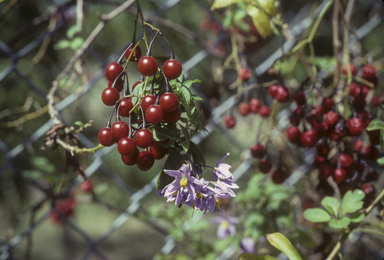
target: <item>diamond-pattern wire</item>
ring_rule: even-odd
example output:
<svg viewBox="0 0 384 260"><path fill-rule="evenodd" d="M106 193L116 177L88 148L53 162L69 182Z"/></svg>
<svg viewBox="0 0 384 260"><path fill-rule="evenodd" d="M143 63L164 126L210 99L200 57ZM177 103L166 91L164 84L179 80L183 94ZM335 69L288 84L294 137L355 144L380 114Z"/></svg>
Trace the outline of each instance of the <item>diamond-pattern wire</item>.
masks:
<svg viewBox="0 0 384 260"><path fill-rule="evenodd" d="M96 152L91 163L85 171L86 175L90 176L99 169L125 191L130 195L130 203L125 212L115 219L110 228L105 231L99 238L93 238L85 232L78 226L70 220L66 220L68 226L83 237L89 244L89 249L81 259L85 259L93 254L97 254L100 259L108 259L97 248L97 246L125 223L129 217L139 210L146 211L140 205L140 201L156 188L157 177L153 178L148 184L136 192L131 188L117 175L111 171L103 161L103 157L112 151L114 147L109 147ZM27 77L21 73L17 67L17 63L18 59L26 55L40 44L46 36L50 35L57 31L64 23L58 23L53 31L47 31L28 44L15 54L5 43L0 40L0 50L6 53L9 58L11 66L0 72L0 82L13 72L31 88L35 92L46 100L46 94ZM17 166L12 163L12 160L25 149L27 145L33 143L41 137L51 128L52 124L50 119L22 143L10 150L5 143L0 140L0 149L6 153L7 163L0 168L0 176L7 168L12 167L16 173L21 174L21 170ZM46 213L20 234L14 237L7 243L2 241L0 259L7 259L11 248L15 246L31 233L47 219L49 213ZM212 120L206 127L210 133L219 126L219 130L229 135L230 133L220 125L222 115L236 104L235 96L232 96L216 108L212 109ZM101 68L96 76L87 82L80 93L70 95L57 104L55 108L60 112L83 95L104 76ZM379 14L372 18L358 30L356 34L358 38L362 38L380 23L382 19ZM205 50L201 50L187 61L183 63L183 70L187 74L189 69L208 57L209 53ZM275 60L281 56L281 49L279 48L254 70L259 75L265 72L272 64ZM239 179L251 167L251 159L247 157L234 172L235 180ZM306 18L292 28L292 34L296 37L300 35L312 22L310 18ZM161 253L168 254L173 250L176 245L175 240L169 235L165 237L165 244L161 250ZM163 6L151 15L160 16L175 5L181 0L168 0ZM197 215L184 223L183 228L187 232L194 224L202 218L202 215ZM223 260L228 259L235 253L235 247L228 247L217 259ZM87 51L104 67L106 62L103 58L91 48ZM198 144L208 136L201 133L193 137L193 141ZM92 147L95 145L84 136L80 135L81 142L87 147ZM292 175L286 182L289 185L293 185L299 178L296 173ZM155 220L151 220L151 224L161 232L166 233L166 230L159 225ZM291 49L294 43L286 42L283 47L285 52ZM241 149L243 149L234 137L228 139ZM72 186L79 184L81 180L78 177ZM303 171L305 172L309 169L308 165L303 165ZM118 54L116 53L108 60L115 60ZM329 1L325 0L318 9L319 10ZM220 42L225 39L219 39Z"/></svg>

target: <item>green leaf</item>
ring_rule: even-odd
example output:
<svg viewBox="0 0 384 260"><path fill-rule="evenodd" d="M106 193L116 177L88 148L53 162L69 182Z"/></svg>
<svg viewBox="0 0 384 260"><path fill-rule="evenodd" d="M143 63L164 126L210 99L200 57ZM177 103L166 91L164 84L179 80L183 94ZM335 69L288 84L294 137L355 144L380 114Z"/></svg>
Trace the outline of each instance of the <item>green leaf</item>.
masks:
<svg viewBox="0 0 384 260"><path fill-rule="evenodd" d="M238 9L234 11L233 14L233 21L236 22L240 21L241 20L245 17L247 16L247 14L245 10L243 9Z"/></svg>
<svg viewBox="0 0 384 260"><path fill-rule="evenodd" d="M331 214L336 217L338 216L340 209L340 203L337 198L327 196L321 201L321 205Z"/></svg>
<svg viewBox="0 0 384 260"><path fill-rule="evenodd" d="M343 257L341 253L339 251L338 255L340 259L341 260L343 260Z"/></svg>
<svg viewBox="0 0 384 260"><path fill-rule="evenodd" d="M318 208L312 208L304 211L304 217L308 220L315 223L320 222L328 222L330 219L331 221L331 216L325 210Z"/></svg>
<svg viewBox="0 0 384 260"><path fill-rule="evenodd" d="M343 217L343 218L339 220L340 219L331 219L329 222L329 226L334 229L342 229L346 227L350 224L350 219L346 217Z"/></svg>
<svg viewBox="0 0 384 260"><path fill-rule="evenodd" d="M190 144L189 152L192 157L193 162L197 164L201 164L205 165L205 158L197 144L191 141Z"/></svg>
<svg viewBox="0 0 384 260"><path fill-rule="evenodd" d="M380 129L384 129L384 122L382 120L378 119L375 119L371 121L369 125L366 129L368 131L376 130Z"/></svg>
<svg viewBox="0 0 384 260"><path fill-rule="evenodd" d="M352 223L358 223L364 220L365 219L365 215L362 213L354 212L356 213L352 213L349 217L349 218Z"/></svg>
<svg viewBox="0 0 384 260"><path fill-rule="evenodd" d="M377 163L382 166L383 164L384 166L384 157L380 157L382 158L377 159Z"/></svg>
<svg viewBox="0 0 384 260"><path fill-rule="evenodd" d="M177 150L173 148L171 148L168 153L166 161L164 167L161 171L158 178L157 182L157 186L156 188L157 190L161 190L167 185L172 182L175 178L168 175L164 172L164 169L171 170L179 170L183 163L183 158Z"/></svg>
<svg viewBox="0 0 384 260"><path fill-rule="evenodd" d="M281 251L291 260L300 260L302 259L298 252L297 251L293 246L291 243L283 234L279 233L274 233L270 234L267 234L267 238L270 244Z"/></svg>
<svg viewBox="0 0 384 260"><path fill-rule="evenodd" d="M188 107L184 108L188 110L190 106L191 101L191 97L192 95L190 91L187 87L183 86L180 89L180 91L186 102L187 106Z"/></svg>
<svg viewBox="0 0 384 260"><path fill-rule="evenodd" d="M82 38L78 37L74 38L70 43L70 48L73 50L78 50L82 45L84 41Z"/></svg>
<svg viewBox="0 0 384 260"><path fill-rule="evenodd" d="M74 124L78 126L82 127L85 125L80 121L76 121Z"/></svg>
<svg viewBox="0 0 384 260"><path fill-rule="evenodd" d="M187 148L189 147L190 139L191 139L188 129L187 129L184 127L180 125L180 127L182 131L185 138L185 141L184 141Z"/></svg>
<svg viewBox="0 0 384 260"><path fill-rule="evenodd" d="M77 25L75 25L71 26L67 31L66 34L68 39L72 39L76 33L77 33L79 28L78 27Z"/></svg>
<svg viewBox="0 0 384 260"><path fill-rule="evenodd" d="M279 260L276 258L271 256L265 255L256 255L248 253L243 253L239 255L239 260Z"/></svg>
<svg viewBox="0 0 384 260"><path fill-rule="evenodd" d="M188 80L184 82L183 81L183 86L188 87L186 88L190 88L193 83L201 83L201 81L197 79L193 80Z"/></svg>
<svg viewBox="0 0 384 260"><path fill-rule="evenodd" d="M358 189L357 189L352 192L353 191L348 191L344 196L342 202L342 214L343 216L348 213L352 213L362 208L363 204L363 200L365 196L364 192Z"/></svg>
<svg viewBox="0 0 384 260"><path fill-rule="evenodd" d="M172 126L167 127L163 127L156 125L155 125L153 133L158 141L159 140L169 139L171 140L176 138L175 129L174 130L174 125Z"/></svg>
<svg viewBox="0 0 384 260"><path fill-rule="evenodd" d="M269 37L271 35L272 31L269 21L269 19L267 15L264 12L257 8L253 6L249 6L247 9L248 14L251 16L252 20L260 35L265 39Z"/></svg>
<svg viewBox="0 0 384 260"><path fill-rule="evenodd" d="M70 42L67 40L62 40L58 41L54 46L55 51L56 50L60 50L68 48L70 46Z"/></svg>
<svg viewBox="0 0 384 260"><path fill-rule="evenodd" d="M54 165L45 157L36 156L38 157L33 157L32 156L31 161L35 169L38 169L46 173L55 173L56 171L56 169Z"/></svg>
<svg viewBox="0 0 384 260"><path fill-rule="evenodd" d="M94 192L97 194L101 194L107 191L109 187L109 184L106 182L99 184L94 188Z"/></svg>
<svg viewBox="0 0 384 260"><path fill-rule="evenodd" d="M211 7L211 10L214 10L219 8L223 8L236 3L239 2L244 1L242 0L215 0Z"/></svg>
<svg viewBox="0 0 384 260"><path fill-rule="evenodd" d="M201 97L196 95L192 95L192 98L197 101L204 101Z"/></svg>

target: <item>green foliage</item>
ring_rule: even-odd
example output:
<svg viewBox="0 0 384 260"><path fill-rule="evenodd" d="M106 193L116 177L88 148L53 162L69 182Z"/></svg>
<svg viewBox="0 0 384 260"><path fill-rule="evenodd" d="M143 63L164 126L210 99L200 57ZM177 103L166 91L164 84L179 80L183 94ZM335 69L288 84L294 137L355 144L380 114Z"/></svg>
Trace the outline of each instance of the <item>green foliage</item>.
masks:
<svg viewBox="0 0 384 260"><path fill-rule="evenodd" d="M364 192L358 189L357 189L352 192L353 191L348 191L344 196L342 202L342 215L344 215L348 213L353 213L362 208L363 204L363 200L365 196Z"/></svg>
<svg viewBox="0 0 384 260"><path fill-rule="evenodd" d="M324 210L318 208L314 208L312 209L308 209L304 211L304 217L308 220L312 222L327 222L331 220L331 216Z"/></svg>
<svg viewBox="0 0 384 260"><path fill-rule="evenodd" d="M333 197L329 197L327 196L321 201L321 205L331 214L336 217L339 215L340 207L340 203L337 199Z"/></svg>

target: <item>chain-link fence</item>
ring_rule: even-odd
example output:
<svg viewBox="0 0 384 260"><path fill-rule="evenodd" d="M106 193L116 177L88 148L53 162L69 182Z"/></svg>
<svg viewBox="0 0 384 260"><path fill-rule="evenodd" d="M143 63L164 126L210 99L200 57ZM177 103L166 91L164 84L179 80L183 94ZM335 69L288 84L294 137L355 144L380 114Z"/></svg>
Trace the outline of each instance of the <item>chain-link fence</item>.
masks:
<svg viewBox="0 0 384 260"><path fill-rule="evenodd" d="M108 259L97 246L107 239L129 219L134 217L135 213L140 212L146 213L146 209L142 207L142 200L149 194L155 192L157 176L142 188L137 191L126 183L104 163L104 157L114 150L114 146L97 151L92 158L92 162L85 170L85 174L89 177L97 171L101 171L127 193L129 197L129 205L100 236L96 237L88 233L69 219L65 220L67 226L87 241L88 249L80 259L92 259L89 257L95 256L99 259ZM0 49L6 56L9 62L8 66L0 72L0 85L12 72L33 91L43 99L47 101L47 94L31 79L22 73L18 66L19 60L26 55L40 46L46 38L54 34L65 24L61 20L53 28L41 34L15 53L11 49L4 41L0 40ZM275 43L276 48L268 54L268 58L255 68L255 74L260 75L266 72L276 60L293 47L302 33L313 24L314 18L307 18L308 6L303 6L302 11L288 23L296 41L286 41L282 47ZM5 155L5 162L0 169L0 175L10 169L22 178L22 167L15 164L14 160L33 143L41 139L53 125L52 120L48 120L22 142L14 147L8 147L4 140L0 140L0 147ZM88 92L104 75L104 68L108 60L115 60L121 52L117 52L106 60L92 49L91 43L85 51L98 60L99 66L98 73L83 85L80 93L75 93L67 96L54 106L59 113ZM248 149L241 145L236 136L232 135L221 123L222 117L236 102L236 97L232 96L217 107L213 107L206 101L207 106L210 110L211 120L205 127L210 132L217 130L228 136L228 140L241 150ZM24 231L6 241L0 240L1 248L0 259L16 259L12 254L12 249L27 238L47 220L49 215L49 210L41 217L32 221ZM156 230L165 236L164 245L160 250L162 254L169 254L177 245L176 241L156 219L152 219L147 222ZM212 52L208 49L202 49L189 59L183 62L183 72L188 78L188 72L203 60L209 58ZM154 0L153 4L159 7L156 11L150 14L144 12L155 24L161 19L162 15L180 2L180 0L161 1L161 5ZM381 21L382 17L378 14L372 18L356 32L356 36L361 39L378 25ZM248 156L233 172L236 179L241 178L250 168L253 160ZM292 185L304 174L310 169L309 163L302 166L286 181L286 185ZM183 227L186 232L204 216L196 214L193 218L184 223ZM228 247L217 259L229 259L236 251L236 247ZM197 5L204 12L210 12L208 4L203 1L190 1L190 5ZM67 3L59 4L50 3L63 12L69 11L73 6ZM94 143L80 133L80 142L86 147L95 147ZM210 134L201 133L193 137L193 141L197 144L201 143ZM135 11L134 1L130 0L122 4L125 10ZM50 198L46 198L27 208L31 212L39 205ZM326 0L315 11L316 17L328 1ZM287 110L280 113L279 118L287 119ZM227 40L224 36L217 40L216 45ZM82 180L78 177L71 188L79 184ZM198 88L192 89L205 99L202 93ZM40 186L36 181L33 185ZM357 40L352 38L351 41Z"/></svg>

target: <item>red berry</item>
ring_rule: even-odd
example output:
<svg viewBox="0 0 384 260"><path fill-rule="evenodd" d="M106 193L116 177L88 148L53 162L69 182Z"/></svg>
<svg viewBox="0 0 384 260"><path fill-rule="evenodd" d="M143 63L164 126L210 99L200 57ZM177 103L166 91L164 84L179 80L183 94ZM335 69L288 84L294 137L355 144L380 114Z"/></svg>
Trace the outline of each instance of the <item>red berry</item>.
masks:
<svg viewBox="0 0 384 260"><path fill-rule="evenodd" d="M117 146L118 152L122 155L127 156L131 156L134 152L136 148L136 143L133 139L128 137L125 137L120 139Z"/></svg>
<svg viewBox="0 0 384 260"><path fill-rule="evenodd" d="M111 128L107 127L101 129L98 134L98 139L101 145L102 144L104 146L112 146L116 141L116 139L113 134Z"/></svg>
<svg viewBox="0 0 384 260"><path fill-rule="evenodd" d="M370 196L370 195L374 197L376 192L375 193L375 188L373 187L371 183L367 182L366 182L362 184L361 189L365 194L366 196Z"/></svg>
<svg viewBox="0 0 384 260"><path fill-rule="evenodd" d="M261 106L261 105L260 101L254 98L252 99L251 99L249 103L250 111L251 113L256 114L257 114L259 109Z"/></svg>
<svg viewBox="0 0 384 260"><path fill-rule="evenodd" d="M159 100L159 104L163 112L170 112L174 110L178 107L179 103L177 96L175 94L171 93L167 92L169 93L165 93L162 95L161 96Z"/></svg>
<svg viewBox="0 0 384 260"><path fill-rule="evenodd" d="M316 130L308 130L302 134L300 138L301 144L305 147L314 147L316 144L318 140L318 135Z"/></svg>
<svg viewBox="0 0 384 260"><path fill-rule="evenodd" d="M129 129L128 124L122 121L115 121L117 122L113 123L111 128L112 130L112 132L115 138L119 140L122 138L127 137L129 133Z"/></svg>
<svg viewBox="0 0 384 260"><path fill-rule="evenodd" d="M323 156L321 157L326 157L328 154L329 150L329 146L327 144L323 143L322 143L318 145L317 149L318 155Z"/></svg>
<svg viewBox="0 0 384 260"><path fill-rule="evenodd" d="M180 118L181 114L181 110L178 108L177 107L174 111L168 112L164 112L163 121L168 124L173 124L177 122Z"/></svg>
<svg viewBox="0 0 384 260"><path fill-rule="evenodd" d="M129 59L129 61L137 61L141 56L142 51L141 50L140 46L137 46L135 49L134 53L133 53ZM134 46L131 46L124 54L124 55L127 60L133 50ZM127 49L129 45L125 48L125 50Z"/></svg>
<svg viewBox="0 0 384 260"><path fill-rule="evenodd" d="M57 223L61 223L63 222L63 218L67 218L72 216L73 215L73 211L76 205L74 198L66 198L68 199L64 199L56 200L55 202L52 210L49 215L53 220L53 221Z"/></svg>
<svg viewBox="0 0 384 260"><path fill-rule="evenodd" d="M89 193L93 191L93 185L91 181L89 180L85 180L87 181L82 182L80 186L82 192L87 193Z"/></svg>
<svg viewBox="0 0 384 260"><path fill-rule="evenodd" d="M368 80L373 78L376 77L376 69L374 65L370 64L367 64L363 66L362 70L363 78Z"/></svg>
<svg viewBox="0 0 384 260"><path fill-rule="evenodd" d="M142 151L137 157L137 165L140 170L144 171L148 171L153 166L154 162L154 157L150 152L146 151Z"/></svg>
<svg viewBox="0 0 384 260"><path fill-rule="evenodd" d="M333 111L328 111L330 112L327 112L325 116L325 120L329 127L330 126L335 126L336 124L340 119L339 115L337 115L339 114Z"/></svg>
<svg viewBox="0 0 384 260"><path fill-rule="evenodd" d="M123 117L127 117L129 116L129 112L132 110L133 106L133 104L130 97L128 98L124 98L121 102L119 108L119 115Z"/></svg>
<svg viewBox="0 0 384 260"><path fill-rule="evenodd" d="M331 110L332 110L334 103L333 99L328 97L325 97L322 101L322 106L323 110L325 113Z"/></svg>
<svg viewBox="0 0 384 260"><path fill-rule="evenodd" d="M315 166L313 167L318 167L325 163L326 162L326 158L318 155L316 155L314 159L313 165Z"/></svg>
<svg viewBox="0 0 384 260"><path fill-rule="evenodd" d="M297 145L301 144L300 143L301 132L300 132L299 128L295 127L288 127L286 131L286 135L288 139L289 140L293 143Z"/></svg>
<svg viewBox="0 0 384 260"><path fill-rule="evenodd" d="M290 94L289 89L284 86L280 86L277 88L277 92L275 97L278 102L283 103L287 102L289 100Z"/></svg>
<svg viewBox="0 0 384 260"><path fill-rule="evenodd" d="M368 172L367 176L368 180L373 181L377 181L379 176L378 177L378 173L376 171L372 170Z"/></svg>
<svg viewBox="0 0 384 260"><path fill-rule="evenodd" d="M176 79L181 75L182 71L182 67L179 61L178 61L174 59L170 59L166 61L163 66L163 72L166 78L171 79Z"/></svg>
<svg viewBox="0 0 384 260"><path fill-rule="evenodd" d="M132 92L136 87L136 86L144 82L140 80L136 82L135 82L132 87Z"/></svg>
<svg viewBox="0 0 384 260"><path fill-rule="evenodd" d="M158 142L154 141L149 148L149 152L153 155L154 158L158 160L163 158L165 155L167 151L166 148L162 147Z"/></svg>
<svg viewBox="0 0 384 260"><path fill-rule="evenodd" d="M292 113L289 119L291 124L294 126L298 126L300 123L303 116L302 111L300 108L296 108Z"/></svg>
<svg viewBox="0 0 384 260"><path fill-rule="evenodd" d="M357 112L357 117L361 119L363 123L364 128L368 127L368 126L370 123L370 115L366 110L362 110Z"/></svg>
<svg viewBox="0 0 384 260"><path fill-rule="evenodd" d="M136 164L138 155L139 155L139 151L136 146L136 148L132 155L130 156L126 156L122 155L121 157L123 162L127 165L132 166Z"/></svg>
<svg viewBox="0 0 384 260"><path fill-rule="evenodd" d="M151 56L144 56L140 58L138 62L138 68L141 74L145 76L151 76L155 74L158 68L156 60Z"/></svg>
<svg viewBox="0 0 384 260"><path fill-rule="evenodd" d="M349 86L349 95L353 97L355 97L359 95L360 91L360 86L357 84L352 82Z"/></svg>
<svg viewBox="0 0 384 260"><path fill-rule="evenodd" d="M365 155L366 158L370 160L376 160L378 157L378 150L375 146L371 145L369 146L364 149L363 149L361 153L364 155Z"/></svg>
<svg viewBox="0 0 384 260"><path fill-rule="evenodd" d="M344 181L346 176L346 172L345 169L341 168L336 168L338 169L335 169L333 174L333 178L336 183L340 183Z"/></svg>
<svg viewBox="0 0 384 260"><path fill-rule="evenodd" d="M323 121L318 124L316 124L315 129L317 131L318 135L319 138L323 137L327 135L329 133L330 129L328 125L325 121Z"/></svg>
<svg viewBox="0 0 384 260"><path fill-rule="evenodd" d="M280 169L276 169L274 172L273 171L271 175L272 181L276 184L280 184L284 182L288 177L288 173L285 171Z"/></svg>
<svg viewBox="0 0 384 260"><path fill-rule="evenodd" d="M118 90L117 89L108 87L104 89L101 96L102 100L103 103L108 106L114 106L119 99L120 99L120 95Z"/></svg>
<svg viewBox="0 0 384 260"><path fill-rule="evenodd" d="M243 68L238 72L238 77L243 81L248 81L251 77L251 73L249 69Z"/></svg>
<svg viewBox="0 0 384 260"><path fill-rule="evenodd" d="M273 85L269 87L268 92L271 97L275 99L277 95L279 86L277 85Z"/></svg>
<svg viewBox="0 0 384 260"><path fill-rule="evenodd" d="M352 166L353 162L353 158L349 155L344 153L341 153L339 158L340 160L341 167L345 168L343 169L348 169Z"/></svg>
<svg viewBox="0 0 384 260"><path fill-rule="evenodd" d="M325 164L321 164L318 170L319 172L319 177L324 180L325 180L330 176L331 176L332 173L333 175L334 169L330 164L324 163Z"/></svg>
<svg viewBox="0 0 384 260"><path fill-rule="evenodd" d="M258 167L260 171L261 172L265 174L269 173L272 167L272 163L268 160L263 158L263 159L260 160Z"/></svg>
<svg viewBox="0 0 384 260"><path fill-rule="evenodd" d="M147 121L148 122L154 125L160 123L163 119L164 114L162 109L161 109L159 105L150 105L147 109L145 113L145 118Z"/></svg>
<svg viewBox="0 0 384 260"><path fill-rule="evenodd" d="M264 106L260 107L260 108L258 112L262 118L266 118L269 117L270 113L270 108L267 106Z"/></svg>
<svg viewBox="0 0 384 260"><path fill-rule="evenodd" d="M123 67L118 63L116 62L112 62L108 64L105 70L105 75L108 80L113 82L120 74L123 70Z"/></svg>
<svg viewBox="0 0 384 260"><path fill-rule="evenodd" d="M364 143L365 142L359 139L355 141L354 146L354 150L357 152L363 151L361 150L365 147Z"/></svg>
<svg viewBox="0 0 384 260"><path fill-rule="evenodd" d="M356 75L357 71L356 67L352 64L348 65L344 65L342 71L344 75L348 75L348 71L350 71L352 76Z"/></svg>
<svg viewBox="0 0 384 260"><path fill-rule="evenodd" d="M352 119L348 119L347 122L349 134L351 136L359 136L364 130L364 126L362 120L359 118L350 118Z"/></svg>
<svg viewBox="0 0 384 260"><path fill-rule="evenodd" d="M122 78L119 78L116 82L114 87L120 92L123 90L124 86L124 80L123 82ZM108 87L112 87L113 83L113 81L108 81Z"/></svg>
<svg viewBox="0 0 384 260"><path fill-rule="evenodd" d="M372 106L376 108L380 106L381 104L380 98L378 96L374 96L372 100Z"/></svg>
<svg viewBox="0 0 384 260"><path fill-rule="evenodd" d="M251 153L254 158L260 158L260 159L264 157L265 153L265 149L264 145L260 144L254 144L251 148Z"/></svg>
<svg viewBox="0 0 384 260"><path fill-rule="evenodd" d="M141 129L137 131L135 135L135 140L137 145L142 148L147 148L152 144L153 140L153 136L151 132L147 129Z"/></svg>
<svg viewBox="0 0 384 260"><path fill-rule="evenodd" d="M236 117L232 115L226 115L224 118L224 122L227 128L229 129L233 128L236 124Z"/></svg>
<svg viewBox="0 0 384 260"><path fill-rule="evenodd" d="M298 106L301 106L306 104L306 97L304 92L303 91L299 91L295 93L293 97L294 100Z"/></svg>
<svg viewBox="0 0 384 260"><path fill-rule="evenodd" d="M150 105L154 105L156 101L156 98L158 98L154 95L150 94L145 96L144 97L142 100L140 104L142 109L144 112L145 113L147 109Z"/></svg>
<svg viewBox="0 0 384 260"><path fill-rule="evenodd" d="M250 107L248 103L242 102L241 104L240 102L238 109L238 113L243 116L247 116L248 115L250 111Z"/></svg>

